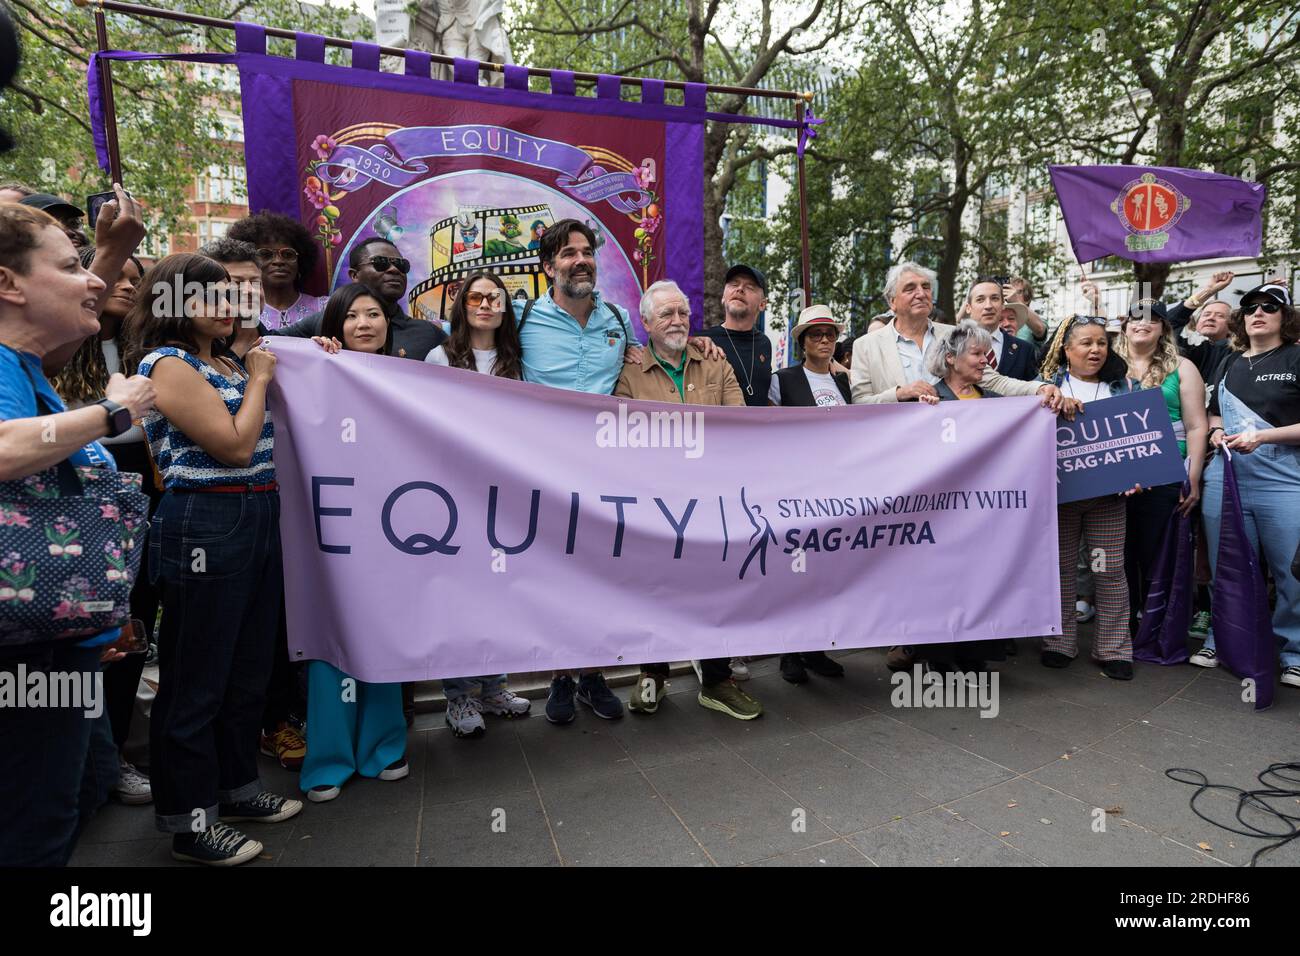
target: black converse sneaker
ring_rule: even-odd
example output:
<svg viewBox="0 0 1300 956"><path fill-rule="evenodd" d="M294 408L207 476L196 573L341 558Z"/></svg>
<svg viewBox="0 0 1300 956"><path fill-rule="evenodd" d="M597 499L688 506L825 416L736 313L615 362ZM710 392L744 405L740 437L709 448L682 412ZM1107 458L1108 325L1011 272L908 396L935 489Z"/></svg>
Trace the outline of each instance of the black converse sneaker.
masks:
<svg viewBox="0 0 1300 956"><path fill-rule="evenodd" d="M175 859L215 866L235 866L252 860L263 852L263 845L258 841L248 837L238 830L218 821L211 827L199 833L176 834L173 838L172 855Z"/></svg>
<svg viewBox="0 0 1300 956"><path fill-rule="evenodd" d="M294 817L304 808L301 801L285 798L267 791L262 791L249 800L232 803L220 803L220 819L229 822L240 822L247 821L263 823L277 823Z"/></svg>

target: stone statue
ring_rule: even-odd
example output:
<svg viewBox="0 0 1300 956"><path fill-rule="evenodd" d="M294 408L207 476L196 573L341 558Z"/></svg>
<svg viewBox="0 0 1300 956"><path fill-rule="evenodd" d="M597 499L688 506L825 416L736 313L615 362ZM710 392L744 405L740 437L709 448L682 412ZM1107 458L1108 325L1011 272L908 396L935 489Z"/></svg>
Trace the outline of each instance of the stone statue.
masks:
<svg viewBox="0 0 1300 956"><path fill-rule="evenodd" d="M508 37L502 19L504 0L420 0L410 31L411 46L430 52L503 64L512 62ZM491 75L491 85L501 85L503 79L500 73ZM450 67L441 67L441 78L451 79Z"/></svg>

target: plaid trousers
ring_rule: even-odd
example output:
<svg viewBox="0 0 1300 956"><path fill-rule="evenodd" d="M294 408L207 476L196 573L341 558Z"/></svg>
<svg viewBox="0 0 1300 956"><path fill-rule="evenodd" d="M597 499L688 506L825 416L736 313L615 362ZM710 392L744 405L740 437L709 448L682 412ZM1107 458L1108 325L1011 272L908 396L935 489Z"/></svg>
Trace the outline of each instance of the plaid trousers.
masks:
<svg viewBox="0 0 1300 956"><path fill-rule="evenodd" d="M1097 660L1132 660L1132 640L1129 628L1130 602L1125 570L1126 498L1109 495L1058 505L1060 584L1060 596L1062 612L1062 633L1060 637L1044 637L1041 649L1065 654L1073 659L1078 653L1075 611L1077 564L1081 540L1085 547L1095 586L1096 628L1093 655Z"/></svg>

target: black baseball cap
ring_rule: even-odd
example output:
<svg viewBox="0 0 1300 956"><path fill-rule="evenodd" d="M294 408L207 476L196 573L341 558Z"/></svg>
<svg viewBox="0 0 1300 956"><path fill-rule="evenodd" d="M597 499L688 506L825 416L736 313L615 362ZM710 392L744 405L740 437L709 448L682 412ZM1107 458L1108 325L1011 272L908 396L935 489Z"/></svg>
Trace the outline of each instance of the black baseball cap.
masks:
<svg viewBox="0 0 1300 956"><path fill-rule="evenodd" d="M746 276L754 280L766 296L767 290L767 283L764 275L760 270L744 264L735 264L730 267L725 275L724 284L729 282L737 276Z"/></svg>
<svg viewBox="0 0 1300 956"><path fill-rule="evenodd" d="M1131 318L1153 316L1166 324L1170 322L1165 303L1157 299L1142 299L1135 302L1130 306L1127 315Z"/></svg>
<svg viewBox="0 0 1300 956"><path fill-rule="evenodd" d="M35 193L20 200L20 204L31 206L42 210L54 216L74 216L79 218L84 216L84 211L78 207L52 194Z"/></svg>
<svg viewBox="0 0 1300 956"><path fill-rule="evenodd" d="M1274 283L1268 283L1253 288L1242 296L1239 305L1243 308L1254 302L1261 301L1272 301L1284 307L1290 307L1292 303L1288 290L1284 286Z"/></svg>

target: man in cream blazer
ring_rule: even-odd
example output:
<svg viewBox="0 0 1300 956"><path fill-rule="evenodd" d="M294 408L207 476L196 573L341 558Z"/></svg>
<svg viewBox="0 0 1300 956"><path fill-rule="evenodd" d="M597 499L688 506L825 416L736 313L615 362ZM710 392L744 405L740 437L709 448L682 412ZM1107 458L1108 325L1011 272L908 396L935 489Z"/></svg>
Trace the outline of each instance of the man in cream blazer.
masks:
<svg viewBox="0 0 1300 956"><path fill-rule="evenodd" d="M933 307L934 272L914 262L905 262L891 268L886 281L885 296L895 315L886 326L857 339L853 348L853 358L850 374L853 404L886 403L923 399L936 394L925 367L924 354L937 338L945 338L952 333L954 326L932 322L929 317ZM1005 396L1041 395L1048 407L1060 412L1062 400L1059 390L1051 384L1019 381L989 369L980 383L981 388Z"/></svg>

